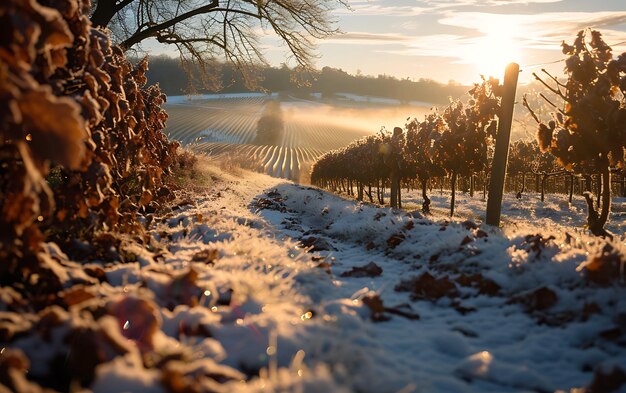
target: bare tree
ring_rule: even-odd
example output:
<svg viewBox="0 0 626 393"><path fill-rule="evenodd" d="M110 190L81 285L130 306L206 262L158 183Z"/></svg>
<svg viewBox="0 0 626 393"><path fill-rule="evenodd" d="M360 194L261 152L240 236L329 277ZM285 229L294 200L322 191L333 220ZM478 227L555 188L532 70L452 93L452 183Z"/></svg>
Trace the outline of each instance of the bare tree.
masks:
<svg viewBox="0 0 626 393"><path fill-rule="evenodd" d="M95 26L110 28L114 39L125 51L150 38L164 44L174 45L180 54L182 62L190 69L192 65L199 68L203 76L207 76L218 61L225 61L235 65L242 73L247 84L254 82L255 69L258 64L267 64L259 38L266 32L274 35L284 43L291 57L300 68L311 69L315 58L315 41L339 33L331 14L334 9L348 6L344 0L131 0L93 0L91 19Z"/></svg>

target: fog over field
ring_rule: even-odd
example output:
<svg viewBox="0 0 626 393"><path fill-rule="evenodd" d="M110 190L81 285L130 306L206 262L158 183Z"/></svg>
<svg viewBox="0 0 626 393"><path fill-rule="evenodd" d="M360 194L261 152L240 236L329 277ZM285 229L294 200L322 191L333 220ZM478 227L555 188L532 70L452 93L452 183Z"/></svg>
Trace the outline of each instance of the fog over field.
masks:
<svg viewBox="0 0 626 393"><path fill-rule="evenodd" d="M206 154L215 158L226 158L234 164L279 177L306 181L309 166L325 152L342 147L359 138L379 132L383 128L390 130L397 126L403 127L409 118L422 118L430 109L430 104L418 102L402 103L396 100L382 99L349 95L339 95L327 100L313 94L310 99L257 94L230 94L187 97L171 97L167 106L169 116L166 132L174 139L196 152ZM279 103L276 109L280 124L271 140L257 137L259 121L263 116L269 102Z"/></svg>
<svg viewBox="0 0 626 393"><path fill-rule="evenodd" d="M205 154L217 159L227 158L230 163L274 176L307 182L309 168L316 159L326 152L343 147L357 139L377 133L382 129L390 131L395 127L404 127L409 120L415 118L422 119L438 107L429 103L414 101L405 101L375 97L360 96L346 93L323 97L319 94L312 94L303 99L284 94L236 93L231 94L213 94L194 96L174 96L168 98L167 110L169 116L166 131L170 136L197 153ZM264 112L270 102L274 105L280 125L271 139L259 138L257 134L260 119L264 116ZM512 140L524 138L534 134L536 128L522 114L517 116L512 133Z"/></svg>
<svg viewBox="0 0 626 393"><path fill-rule="evenodd" d="M429 106L400 105L396 106L389 105L374 107L374 104L367 103L361 106L348 107L317 103L283 102L282 107L288 120L295 123L323 123L343 129L352 129L360 131L365 135L378 132L383 127L391 130L397 126L403 127L408 118L421 118L431 110Z"/></svg>

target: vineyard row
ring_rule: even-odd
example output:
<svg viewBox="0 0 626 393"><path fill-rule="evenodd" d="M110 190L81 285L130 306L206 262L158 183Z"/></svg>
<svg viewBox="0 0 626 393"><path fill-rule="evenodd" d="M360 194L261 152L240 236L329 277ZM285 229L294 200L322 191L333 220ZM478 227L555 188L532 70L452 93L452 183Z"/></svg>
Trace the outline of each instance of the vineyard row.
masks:
<svg viewBox="0 0 626 393"><path fill-rule="evenodd" d="M545 185L550 177L561 176L567 184L570 201L576 185L585 198L588 210L587 224L593 235L612 236L604 228L609 216L612 192L625 192L624 170L626 141L626 52L614 59L610 47L603 41L600 32L582 29L572 45L562 43L567 80L562 81L543 70L547 80L533 74L546 89L540 96L551 110L550 119L544 120L538 110L531 107L525 96L522 102L538 125L537 140L516 142L509 147L510 154L506 168L510 179L521 177L518 197L522 196L526 186L525 176L534 174L541 187L543 197ZM326 153L313 166L311 179L314 184L334 190L342 189L351 194L356 186L356 198L362 201L365 194L373 202L372 187L376 189L378 203L384 203L382 190L388 185L391 191L389 203L391 207L401 207L401 186L403 182L417 181L421 183L423 202L422 211L429 212L428 183L445 177L451 186L450 215L454 214L457 180L462 177L469 179L471 195L477 180L485 189L492 171L493 153L502 102L503 88L495 78L484 79L473 85L467 102L453 101L441 112L435 110L422 121L415 119L407 123L404 128L396 127L393 133L383 130L378 134L355 141L346 147Z"/></svg>

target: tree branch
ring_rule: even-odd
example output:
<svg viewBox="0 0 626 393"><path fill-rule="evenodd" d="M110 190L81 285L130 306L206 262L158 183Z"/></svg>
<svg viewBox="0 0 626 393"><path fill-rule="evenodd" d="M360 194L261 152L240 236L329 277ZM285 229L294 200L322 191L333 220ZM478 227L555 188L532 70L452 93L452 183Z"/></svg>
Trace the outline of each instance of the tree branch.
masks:
<svg viewBox="0 0 626 393"><path fill-rule="evenodd" d="M142 41L147 38L156 36L158 32L171 27L185 20L195 16L215 11L218 8L219 4L218 0L211 0L211 3L193 10L177 16L167 21L153 25L146 29L141 31L137 31L131 36L121 43L120 46L125 50Z"/></svg>
<svg viewBox="0 0 626 393"><path fill-rule="evenodd" d="M566 99L566 97L562 94L560 90L556 89L555 89L549 85L535 73L531 74L535 77L535 79L545 86L546 88L555 94L556 94L564 99Z"/></svg>
<svg viewBox="0 0 626 393"><path fill-rule="evenodd" d="M113 17L116 13L116 7L115 0L98 0L94 11L90 19L92 23L95 27L106 27L110 22Z"/></svg>

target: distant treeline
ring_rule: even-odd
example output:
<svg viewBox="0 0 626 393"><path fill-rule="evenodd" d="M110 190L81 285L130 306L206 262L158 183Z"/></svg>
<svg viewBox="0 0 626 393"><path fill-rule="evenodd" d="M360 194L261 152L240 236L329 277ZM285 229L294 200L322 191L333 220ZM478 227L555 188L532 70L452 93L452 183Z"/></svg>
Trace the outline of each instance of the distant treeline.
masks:
<svg viewBox="0 0 626 393"><path fill-rule="evenodd" d="M292 69L286 66L280 67L267 67L259 70L260 79L258 83L259 89L271 92L288 92L295 95L304 95L315 92L330 96L336 93L349 93L359 95L382 97L407 101L421 101L436 104L443 104L448 103L448 97L458 98L468 90L466 86L455 84L444 84L428 79L420 79L416 81L385 75L372 76L352 75L340 69L325 67L313 75L299 75ZM150 57L150 68L147 75L150 84L159 83L162 90L169 95L180 95L187 94L192 90L203 93L209 92L199 81L199 72L192 72L191 84L178 59L165 56ZM237 71L228 65L222 65L215 70L221 74L221 88L219 92L228 93L250 91ZM306 79L306 87L293 81Z"/></svg>

